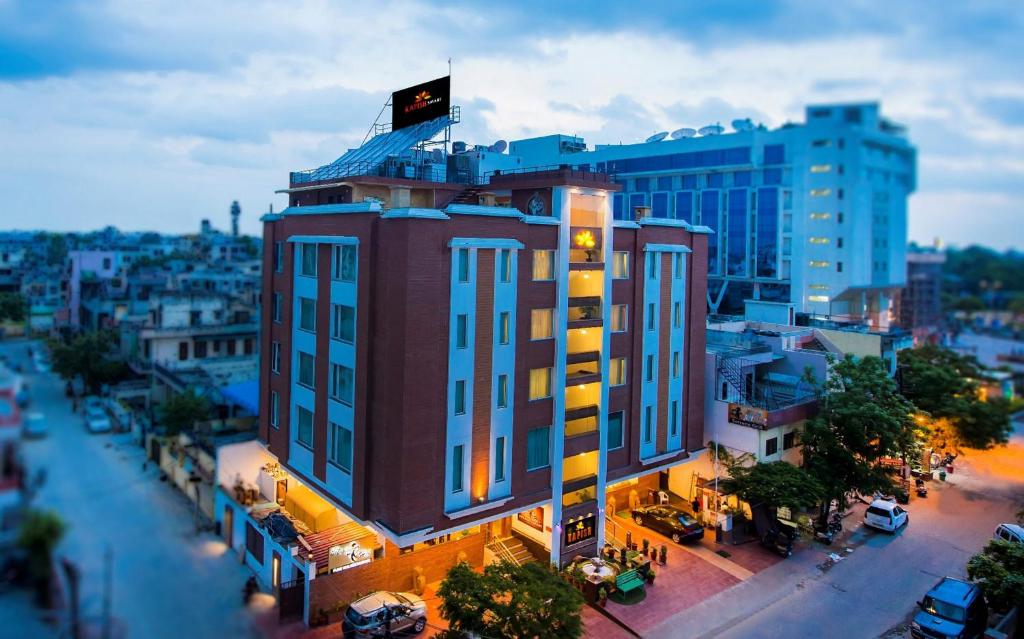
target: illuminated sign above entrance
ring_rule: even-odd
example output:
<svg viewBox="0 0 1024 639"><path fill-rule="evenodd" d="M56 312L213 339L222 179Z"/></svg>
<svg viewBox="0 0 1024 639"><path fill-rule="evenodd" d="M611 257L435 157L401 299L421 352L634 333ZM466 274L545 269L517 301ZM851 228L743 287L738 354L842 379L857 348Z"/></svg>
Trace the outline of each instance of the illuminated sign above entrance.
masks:
<svg viewBox="0 0 1024 639"><path fill-rule="evenodd" d="M594 538L596 533L595 528L597 518L593 515L589 515L579 520L567 523L564 530L563 537L563 547L568 547Z"/></svg>
<svg viewBox="0 0 1024 639"><path fill-rule="evenodd" d="M392 96L392 130L397 130L448 115L450 108L450 76L446 76L394 92Z"/></svg>
<svg viewBox="0 0 1024 639"><path fill-rule="evenodd" d="M741 425L761 430L767 429L768 425L768 411L764 409L742 405L743 404L730 403L729 406L728 418L730 423Z"/></svg>

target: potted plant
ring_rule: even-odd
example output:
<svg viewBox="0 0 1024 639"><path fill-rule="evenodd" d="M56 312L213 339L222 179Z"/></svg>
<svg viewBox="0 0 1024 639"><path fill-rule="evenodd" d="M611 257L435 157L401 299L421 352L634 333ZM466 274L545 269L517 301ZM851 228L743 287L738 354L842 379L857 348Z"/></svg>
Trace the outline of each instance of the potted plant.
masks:
<svg viewBox="0 0 1024 639"><path fill-rule="evenodd" d="M650 543L648 539L644 538L642 541L642 546L643 550L642 554L647 555L649 549Z"/></svg>
<svg viewBox="0 0 1024 639"><path fill-rule="evenodd" d="M653 585L656 575L654 571L649 568L645 576L646 581L648 585Z"/></svg>
<svg viewBox="0 0 1024 639"><path fill-rule="evenodd" d="M602 608L606 607L607 601L608 596L607 589L602 586L598 591L598 603Z"/></svg>
<svg viewBox="0 0 1024 639"><path fill-rule="evenodd" d="M659 562L661 565L665 565L667 560L667 549L666 545L662 544L660 548L659 558Z"/></svg>

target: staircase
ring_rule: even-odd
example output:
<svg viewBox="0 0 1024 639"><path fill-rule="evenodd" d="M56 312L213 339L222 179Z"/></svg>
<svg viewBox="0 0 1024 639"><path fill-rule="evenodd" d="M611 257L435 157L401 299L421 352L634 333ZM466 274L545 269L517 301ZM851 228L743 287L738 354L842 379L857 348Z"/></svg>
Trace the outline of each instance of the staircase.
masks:
<svg viewBox="0 0 1024 639"><path fill-rule="evenodd" d="M480 196L486 185L470 185L458 194L451 202L457 204L480 205Z"/></svg>
<svg viewBox="0 0 1024 639"><path fill-rule="evenodd" d="M536 559L519 538L512 536L499 539L495 539L492 543L492 548L500 559L512 562L519 566L536 561Z"/></svg>

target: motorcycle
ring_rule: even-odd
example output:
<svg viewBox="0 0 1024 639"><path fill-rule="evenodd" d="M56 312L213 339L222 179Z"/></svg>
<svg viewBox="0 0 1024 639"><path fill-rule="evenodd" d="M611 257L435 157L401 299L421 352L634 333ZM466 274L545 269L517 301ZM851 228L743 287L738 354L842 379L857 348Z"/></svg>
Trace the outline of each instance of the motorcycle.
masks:
<svg viewBox="0 0 1024 639"><path fill-rule="evenodd" d="M819 525L815 530L815 539L820 542L830 546L834 539L842 530L842 515L838 512L834 512L829 517L827 523L823 526Z"/></svg>
<svg viewBox="0 0 1024 639"><path fill-rule="evenodd" d="M928 492L928 488L925 484L924 480L918 478L915 483L916 483L916 490L918 497L927 497Z"/></svg>
<svg viewBox="0 0 1024 639"><path fill-rule="evenodd" d="M792 555L794 539L795 534L774 525L761 539L762 545L783 557L788 557Z"/></svg>

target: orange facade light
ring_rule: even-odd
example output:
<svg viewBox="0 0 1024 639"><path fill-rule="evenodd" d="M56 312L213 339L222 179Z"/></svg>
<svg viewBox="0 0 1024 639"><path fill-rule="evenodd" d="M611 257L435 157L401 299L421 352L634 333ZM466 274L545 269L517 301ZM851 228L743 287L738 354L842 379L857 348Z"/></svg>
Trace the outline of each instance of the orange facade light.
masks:
<svg viewBox="0 0 1024 639"><path fill-rule="evenodd" d="M579 232L575 235L574 242L577 247L587 249L594 248L596 245L596 240L593 233L587 229Z"/></svg>

